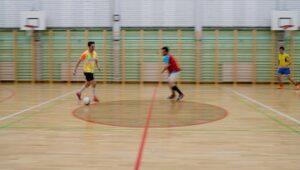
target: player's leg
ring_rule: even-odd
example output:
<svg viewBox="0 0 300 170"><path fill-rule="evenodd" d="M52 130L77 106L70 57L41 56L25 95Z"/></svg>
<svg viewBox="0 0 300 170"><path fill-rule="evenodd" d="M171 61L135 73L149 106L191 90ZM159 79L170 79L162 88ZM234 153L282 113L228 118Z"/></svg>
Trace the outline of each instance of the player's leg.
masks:
<svg viewBox="0 0 300 170"><path fill-rule="evenodd" d="M300 85L298 85L296 81L293 79L295 78L293 78L289 75L287 75L288 78L291 83L295 86L296 90L299 90L300 89Z"/></svg>
<svg viewBox="0 0 300 170"><path fill-rule="evenodd" d="M92 85L93 97L94 95L93 99L95 102L99 102L99 99L97 98L96 91L96 82L97 81L93 80L91 81Z"/></svg>
<svg viewBox="0 0 300 170"><path fill-rule="evenodd" d="M278 84L279 84L277 88L278 89L282 89L283 87L282 78L283 72L282 68L279 68L277 72L277 76Z"/></svg>
<svg viewBox="0 0 300 170"><path fill-rule="evenodd" d="M284 73L288 78L289 81L295 86L298 91L300 87L297 83L291 76L290 73L291 75L290 68L286 68L284 71Z"/></svg>
<svg viewBox="0 0 300 170"><path fill-rule="evenodd" d="M172 76L171 78L171 73L168 78L168 82L170 90L171 90L171 95L167 98L170 99L174 99L176 97L175 90L174 91L173 86L177 85L175 83L175 81L174 83Z"/></svg>
<svg viewBox="0 0 300 170"><path fill-rule="evenodd" d="M96 91L96 81L94 80L94 76L92 72L90 76L91 76L91 82L93 95L93 99L95 102L99 102L99 99L97 98Z"/></svg>
<svg viewBox="0 0 300 170"><path fill-rule="evenodd" d="M287 75L288 78L291 83L296 86L297 84L293 78L289 75Z"/></svg>
<svg viewBox="0 0 300 170"><path fill-rule="evenodd" d="M277 88L278 89L282 89L283 87L282 79L282 75L280 74L277 75L278 83L279 84Z"/></svg>
<svg viewBox="0 0 300 170"><path fill-rule="evenodd" d="M76 94L79 100L81 100L81 95L84 90L90 86L90 82L88 81L85 82L85 83L81 88Z"/></svg>
<svg viewBox="0 0 300 170"><path fill-rule="evenodd" d="M80 101L81 99L81 95L84 90L89 87L91 83L90 82L90 78L88 74L86 73L84 73L84 74L86 78L86 82L85 83L81 88L76 94L76 96L77 96Z"/></svg>
<svg viewBox="0 0 300 170"><path fill-rule="evenodd" d="M179 74L178 72L173 72L175 73L171 73L169 77L170 81L168 82L171 82L172 90L177 92L179 95L177 98L177 101L182 99L184 96L184 95L181 91L176 84L177 78Z"/></svg>

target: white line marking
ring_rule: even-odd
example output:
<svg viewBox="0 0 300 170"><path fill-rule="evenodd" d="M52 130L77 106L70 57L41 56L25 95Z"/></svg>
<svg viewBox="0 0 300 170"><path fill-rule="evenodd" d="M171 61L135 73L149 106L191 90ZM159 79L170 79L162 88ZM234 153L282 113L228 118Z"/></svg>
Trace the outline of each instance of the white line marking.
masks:
<svg viewBox="0 0 300 170"><path fill-rule="evenodd" d="M28 111L39 107L52 102L56 100L60 99L66 96L75 92L76 90L69 92L63 95L53 98L41 103L30 107L26 109L22 110L18 112L12 113L6 116L0 118L0 122L1 121L8 119L9 119L16 116Z"/></svg>
<svg viewBox="0 0 300 170"><path fill-rule="evenodd" d="M300 125L300 121L295 118L288 115L269 106L262 103L256 100L245 95L234 90L232 90L232 92L239 96L252 102L262 107L270 110L294 122L295 122Z"/></svg>

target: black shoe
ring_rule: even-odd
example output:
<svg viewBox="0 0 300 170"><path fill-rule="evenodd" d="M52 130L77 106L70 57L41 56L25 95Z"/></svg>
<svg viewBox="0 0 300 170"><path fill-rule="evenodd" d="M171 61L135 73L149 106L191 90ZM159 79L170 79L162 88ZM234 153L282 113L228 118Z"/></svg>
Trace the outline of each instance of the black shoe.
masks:
<svg viewBox="0 0 300 170"><path fill-rule="evenodd" d="M184 94L180 94L177 99L177 101L180 101L184 96Z"/></svg>
<svg viewBox="0 0 300 170"><path fill-rule="evenodd" d="M174 99L176 96L177 95L173 94L169 96L168 99Z"/></svg>

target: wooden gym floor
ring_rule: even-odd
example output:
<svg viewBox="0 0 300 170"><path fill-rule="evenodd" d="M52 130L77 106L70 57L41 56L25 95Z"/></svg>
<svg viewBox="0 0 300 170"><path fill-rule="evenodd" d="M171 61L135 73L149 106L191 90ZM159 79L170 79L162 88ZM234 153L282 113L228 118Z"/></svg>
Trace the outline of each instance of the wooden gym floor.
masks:
<svg viewBox="0 0 300 170"><path fill-rule="evenodd" d="M300 170L300 93L294 90L292 86L286 85L284 90L277 90L273 85L198 85L184 84L180 86L185 94L184 100L178 103L166 100L169 93L166 85L147 84L143 85L135 84L98 84L97 90L101 103L85 106L77 100L73 92L83 84L11 84L1 83L0 91L0 170L22 169L27 170L67 169L127 170L133 169L150 170L258 170ZM87 95L91 94L90 88L83 93Z"/></svg>

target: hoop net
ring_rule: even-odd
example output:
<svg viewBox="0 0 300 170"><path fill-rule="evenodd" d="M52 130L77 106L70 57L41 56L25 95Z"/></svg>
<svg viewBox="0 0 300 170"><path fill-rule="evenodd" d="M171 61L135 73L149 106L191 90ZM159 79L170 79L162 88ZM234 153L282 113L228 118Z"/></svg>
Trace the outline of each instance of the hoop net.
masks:
<svg viewBox="0 0 300 170"><path fill-rule="evenodd" d="M30 25L26 25L24 26L28 28L31 29L26 31L28 36L32 36L33 37L34 36L35 28L39 27L38 26Z"/></svg>
<svg viewBox="0 0 300 170"><path fill-rule="evenodd" d="M284 25L279 27L284 29L284 38L285 40L289 39L290 35L290 32L293 30L288 29L294 27L294 25Z"/></svg>

